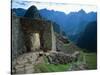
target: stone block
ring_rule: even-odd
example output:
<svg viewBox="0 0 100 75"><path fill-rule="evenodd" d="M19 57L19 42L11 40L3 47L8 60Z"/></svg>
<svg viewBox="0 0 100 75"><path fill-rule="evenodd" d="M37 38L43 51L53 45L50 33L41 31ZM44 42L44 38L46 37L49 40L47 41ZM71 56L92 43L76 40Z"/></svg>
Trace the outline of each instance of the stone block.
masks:
<svg viewBox="0 0 100 75"><path fill-rule="evenodd" d="M17 60L17 64L23 64L28 62L28 60L27 59L23 59L21 60Z"/></svg>
<svg viewBox="0 0 100 75"><path fill-rule="evenodd" d="M25 72L24 68L20 68L16 70L16 74L24 74Z"/></svg>
<svg viewBox="0 0 100 75"><path fill-rule="evenodd" d="M16 65L15 68L16 70L20 68L24 68L24 65Z"/></svg>

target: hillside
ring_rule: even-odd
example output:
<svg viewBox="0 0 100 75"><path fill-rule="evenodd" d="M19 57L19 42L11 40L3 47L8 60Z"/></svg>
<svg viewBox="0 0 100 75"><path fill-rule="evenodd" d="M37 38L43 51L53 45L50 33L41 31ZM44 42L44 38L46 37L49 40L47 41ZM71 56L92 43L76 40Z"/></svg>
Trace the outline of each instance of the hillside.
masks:
<svg viewBox="0 0 100 75"><path fill-rule="evenodd" d="M88 23L87 28L86 26L85 31L80 34L80 37L78 41L77 40L77 45L82 48L84 48L91 52L93 51L96 52L97 50L97 22L95 21L93 22Z"/></svg>

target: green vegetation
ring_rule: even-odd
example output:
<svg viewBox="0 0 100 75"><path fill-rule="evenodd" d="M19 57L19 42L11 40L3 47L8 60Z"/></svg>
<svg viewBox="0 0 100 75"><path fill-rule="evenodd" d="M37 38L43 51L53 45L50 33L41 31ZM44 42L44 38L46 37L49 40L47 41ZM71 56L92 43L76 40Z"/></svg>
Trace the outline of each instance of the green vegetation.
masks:
<svg viewBox="0 0 100 75"><path fill-rule="evenodd" d="M56 72L67 71L69 69L70 65L71 64L60 64L56 65L52 64L37 64L39 65L35 65L37 66L34 68L39 69L40 72Z"/></svg>
<svg viewBox="0 0 100 75"><path fill-rule="evenodd" d="M97 67L97 54L95 53L84 53L86 59L86 63L88 67L88 69L96 69Z"/></svg>
<svg viewBox="0 0 100 75"><path fill-rule="evenodd" d="M69 69L70 65L71 64L56 64L58 65L52 64L48 64L48 60L44 55L44 59L45 63L35 65L35 68L36 72L56 72L67 71Z"/></svg>
<svg viewBox="0 0 100 75"><path fill-rule="evenodd" d="M78 61L86 64L89 70L90 69L96 69L97 67L97 54L94 52L86 52L80 51L80 56L78 60Z"/></svg>
<svg viewBox="0 0 100 75"><path fill-rule="evenodd" d="M43 56L45 63L48 63L48 58L47 60L46 56Z"/></svg>
<svg viewBox="0 0 100 75"><path fill-rule="evenodd" d="M56 72L67 71L72 67L70 66L74 64L73 63L78 65L79 64L86 64L88 70L95 69L97 68L97 54L95 53L88 53L81 51L80 52L80 56L78 57L78 61L67 64L56 64L58 65L52 64L48 64L48 60L44 55L44 59L45 63L43 63L35 65L35 68L36 72L40 73L41 72Z"/></svg>
<svg viewBox="0 0 100 75"><path fill-rule="evenodd" d="M71 42L67 44L65 44L62 46L66 49L65 50L64 52L71 53L71 54L75 52L76 51L81 51L81 49L79 48Z"/></svg>

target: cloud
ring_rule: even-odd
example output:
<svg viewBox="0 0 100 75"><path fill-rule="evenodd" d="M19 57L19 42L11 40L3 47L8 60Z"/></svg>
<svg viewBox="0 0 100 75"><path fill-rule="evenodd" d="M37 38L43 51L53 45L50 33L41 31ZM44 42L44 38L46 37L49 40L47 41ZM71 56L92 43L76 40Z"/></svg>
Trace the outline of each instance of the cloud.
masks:
<svg viewBox="0 0 100 75"><path fill-rule="evenodd" d="M27 5L23 2L16 2L17 4L22 5Z"/></svg>
<svg viewBox="0 0 100 75"><path fill-rule="evenodd" d="M35 5L38 9L43 9L46 8L50 10L62 11L66 13L68 13L72 11L79 11L79 10L84 9L87 13L91 11L96 11L97 9L96 6L90 4L90 5L86 5L86 4L73 4L73 3L63 3L64 0L62 0L62 2L60 3L60 2L58 2L58 0L54 0L55 2L52 1L50 2L49 0L43 0L41 1L41 0L13 0L12 6L13 8L23 8L26 9L29 8L31 5ZM61 0L60 0L61 1ZM71 1L72 1L72 0ZM45 1L45 2L44 2Z"/></svg>

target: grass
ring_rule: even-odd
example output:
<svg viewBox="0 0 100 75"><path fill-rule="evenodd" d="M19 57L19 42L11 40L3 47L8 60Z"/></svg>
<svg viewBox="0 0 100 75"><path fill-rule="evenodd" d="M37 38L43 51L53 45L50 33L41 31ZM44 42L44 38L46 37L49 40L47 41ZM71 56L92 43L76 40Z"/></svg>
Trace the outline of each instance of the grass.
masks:
<svg viewBox="0 0 100 75"><path fill-rule="evenodd" d="M39 71L36 72L56 72L67 71L69 69L70 65L71 64L56 64L58 65L52 64L48 64L48 60L44 55L44 59L45 63L35 65L35 69Z"/></svg>
<svg viewBox="0 0 100 75"><path fill-rule="evenodd" d="M97 67L97 54L95 53L84 53L86 59L86 63L89 69L96 69Z"/></svg>
<svg viewBox="0 0 100 75"><path fill-rule="evenodd" d="M59 72L68 71L72 63L71 63L67 64L56 64L58 65L52 64L48 64L48 60L44 55L44 59L45 63L43 63L35 65L35 69L37 73L44 72L42 73L49 72ZM79 64L84 63L83 56L85 56L85 61L88 67L88 70L95 69L97 68L97 57L96 53L88 53L81 51L81 54L78 60L79 63L81 63ZM78 62L73 62L73 63L77 63Z"/></svg>
<svg viewBox="0 0 100 75"><path fill-rule="evenodd" d="M56 65L52 64L39 64L35 66L37 67L35 68L39 69L40 72L56 72L67 71L69 69L70 65L71 64L60 64Z"/></svg>
<svg viewBox="0 0 100 75"><path fill-rule="evenodd" d="M47 60L46 56L43 56L45 63L48 63L48 58Z"/></svg>

